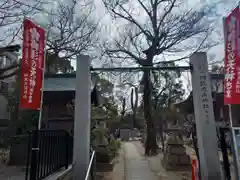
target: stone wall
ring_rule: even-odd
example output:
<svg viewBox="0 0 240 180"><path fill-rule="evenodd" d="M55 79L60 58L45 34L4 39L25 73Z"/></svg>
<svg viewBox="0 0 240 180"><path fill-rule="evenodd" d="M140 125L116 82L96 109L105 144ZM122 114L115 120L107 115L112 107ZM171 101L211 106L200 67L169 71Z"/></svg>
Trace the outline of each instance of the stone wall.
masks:
<svg viewBox="0 0 240 180"><path fill-rule="evenodd" d="M135 129L131 131L131 137L133 138L137 138L139 136L140 132L138 129Z"/></svg>
<svg viewBox="0 0 240 180"><path fill-rule="evenodd" d="M120 138L125 141L128 141L130 137L130 130L128 129L120 129Z"/></svg>

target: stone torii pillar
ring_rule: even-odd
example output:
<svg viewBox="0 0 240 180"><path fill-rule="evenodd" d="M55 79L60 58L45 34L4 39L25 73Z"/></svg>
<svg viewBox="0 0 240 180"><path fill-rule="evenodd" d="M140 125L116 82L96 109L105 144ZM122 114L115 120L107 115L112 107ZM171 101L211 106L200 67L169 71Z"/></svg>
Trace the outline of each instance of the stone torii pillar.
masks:
<svg viewBox="0 0 240 180"><path fill-rule="evenodd" d="M210 80L210 76L208 68L207 56L205 52L198 52L193 54L190 58L190 62L192 67L191 71L192 77L193 101L194 105L194 112L197 131L198 146L199 152L200 161L201 179L204 180L222 180L221 175L220 162L218 152L216 125L213 110L212 88Z"/></svg>
<svg viewBox="0 0 240 180"><path fill-rule="evenodd" d="M90 157L90 148L91 114L91 81L90 64L90 60L89 56L83 55L79 55L77 58L76 80L75 103L75 107L74 130L74 134L73 167L73 180L80 180L85 179L86 174L89 163Z"/></svg>

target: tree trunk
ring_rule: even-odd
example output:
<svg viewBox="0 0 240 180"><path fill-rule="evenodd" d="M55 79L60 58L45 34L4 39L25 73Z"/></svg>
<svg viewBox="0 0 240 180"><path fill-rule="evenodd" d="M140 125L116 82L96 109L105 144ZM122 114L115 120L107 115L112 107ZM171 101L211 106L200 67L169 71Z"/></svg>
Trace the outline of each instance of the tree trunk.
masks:
<svg viewBox="0 0 240 180"><path fill-rule="evenodd" d="M131 107L133 112L132 121L132 128L135 128L136 126L136 113L138 105L138 89L139 88L135 87L133 89L132 87L131 96ZM133 101L133 96L135 92L135 101Z"/></svg>
<svg viewBox="0 0 240 180"><path fill-rule="evenodd" d="M164 138L164 132L163 123L163 119L159 120L161 121L159 125L160 127L159 128L160 138L162 146L162 149L163 153L165 149Z"/></svg>
<svg viewBox="0 0 240 180"><path fill-rule="evenodd" d="M123 98L122 105L121 118L120 119L122 123L123 119L123 118L125 114L126 110L126 100L127 99Z"/></svg>
<svg viewBox="0 0 240 180"><path fill-rule="evenodd" d="M144 72L144 79L144 92L143 96L144 106L144 116L146 121L147 127L147 136L145 144L145 155L149 155L148 156L157 154L157 149L156 134L156 130L154 121L152 117L152 100L151 102L152 86L150 76L150 71L149 69L145 69Z"/></svg>

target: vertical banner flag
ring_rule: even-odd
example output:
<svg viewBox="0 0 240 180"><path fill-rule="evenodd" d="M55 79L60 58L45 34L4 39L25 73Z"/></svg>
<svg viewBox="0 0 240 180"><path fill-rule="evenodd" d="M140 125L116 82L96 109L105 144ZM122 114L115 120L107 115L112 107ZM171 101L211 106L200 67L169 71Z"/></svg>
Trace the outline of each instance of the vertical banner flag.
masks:
<svg viewBox="0 0 240 180"><path fill-rule="evenodd" d="M23 23L23 40L22 49L21 72L21 77L20 100L20 108L25 109L39 109L41 102L41 92L43 76L44 60L44 44L45 34L44 29L39 27L29 20L25 19Z"/></svg>
<svg viewBox="0 0 240 180"><path fill-rule="evenodd" d="M228 17L225 18L223 23L224 33L225 52L224 69L225 74L224 83L224 104L240 104L240 51L240 16L239 7L237 7L230 13Z"/></svg>

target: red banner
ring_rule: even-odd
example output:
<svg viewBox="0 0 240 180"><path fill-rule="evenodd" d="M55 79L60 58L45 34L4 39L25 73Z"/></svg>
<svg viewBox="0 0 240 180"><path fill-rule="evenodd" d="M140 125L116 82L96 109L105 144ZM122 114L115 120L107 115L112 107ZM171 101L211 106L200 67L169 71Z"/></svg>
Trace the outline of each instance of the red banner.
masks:
<svg viewBox="0 0 240 180"><path fill-rule="evenodd" d="M25 19L23 23L23 40L22 49L21 72L21 77L20 100L20 108L25 109L38 109L40 108L42 81L43 77L44 61L44 44L45 34L44 29L39 27L29 20Z"/></svg>
<svg viewBox="0 0 240 180"><path fill-rule="evenodd" d="M224 67L225 74L224 85L224 104L240 104L240 52L239 54L240 46L240 16L239 7L238 7L233 10L229 16L225 18L224 23L225 54Z"/></svg>

